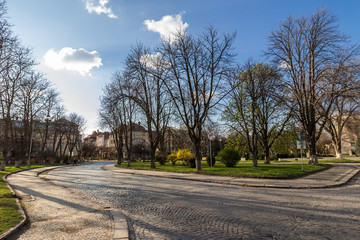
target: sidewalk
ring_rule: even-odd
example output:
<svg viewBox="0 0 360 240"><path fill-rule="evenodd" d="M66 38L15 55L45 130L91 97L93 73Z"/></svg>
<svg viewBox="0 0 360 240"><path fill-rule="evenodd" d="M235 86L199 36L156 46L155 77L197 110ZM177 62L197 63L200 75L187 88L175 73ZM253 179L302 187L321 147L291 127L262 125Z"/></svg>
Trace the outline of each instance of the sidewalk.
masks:
<svg viewBox="0 0 360 240"><path fill-rule="evenodd" d="M220 176L189 173L184 173L166 172L150 170L140 170L121 168L116 167L112 164L103 166L103 170L119 173L159 177L186 180L220 184L229 185L251 187L281 188L292 188L296 189L337 187L345 184L360 171L360 164L337 164L333 163L331 168L323 171L306 176L302 178L294 179L271 179L249 178L240 178Z"/></svg>
<svg viewBox="0 0 360 240"><path fill-rule="evenodd" d="M46 167L19 172L8 176L7 180L15 191L25 208L30 224L29 228L25 231L21 232L21 230L13 233L16 239L80 239L128 239L127 223L122 214L116 209L107 209L99 204L89 200L85 201L82 196L75 194L70 190L53 184L42 179L38 175L45 172L59 167Z"/></svg>

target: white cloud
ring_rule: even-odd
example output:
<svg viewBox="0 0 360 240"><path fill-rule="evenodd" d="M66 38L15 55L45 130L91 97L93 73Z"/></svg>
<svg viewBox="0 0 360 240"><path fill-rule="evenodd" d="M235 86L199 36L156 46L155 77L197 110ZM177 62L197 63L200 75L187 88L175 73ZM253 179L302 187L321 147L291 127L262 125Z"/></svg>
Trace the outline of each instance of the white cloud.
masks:
<svg viewBox="0 0 360 240"><path fill-rule="evenodd" d="M142 55L140 58L140 63L145 65L153 69L157 69L159 68L164 69L169 67L169 63L165 62L165 61L161 53L157 53L153 55L149 54Z"/></svg>
<svg viewBox="0 0 360 240"><path fill-rule="evenodd" d="M167 40L169 39L171 43L174 39L174 35L179 31L184 32L189 25L188 23L183 23L182 18L183 13L185 12L175 15L169 15L163 16L161 20L157 21L153 20L145 20L144 23L149 31L158 32L163 39Z"/></svg>
<svg viewBox="0 0 360 240"><path fill-rule="evenodd" d="M84 0L85 4L87 10L90 14L94 12L99 15L103 13L107 15L110 18L117 18L117 17L112 11L110 7L107 7L104 5L108 4L109 0Z"/></svg>
<svg viewBox="0 0 360 240"><path fill-rule="evenodd" d="M97 51L88 52L88 51L82 48L78 49L74 49L69 47L66 47L57 52L53 49L48 50L44 56L44 61L47 66L55 70L63 70L74 71L79 73L84 76L85 75L90 75L90 70L95 67L100 68L98 67L102 66L101 59Z"/></svg>
<svg viewBox="0 0 360 240"><path fill-rule="evenodd" d="M289 70L290 68L290 66L287 62L283 61L278 65L278 67L279 69L284 70Z"/></svg>

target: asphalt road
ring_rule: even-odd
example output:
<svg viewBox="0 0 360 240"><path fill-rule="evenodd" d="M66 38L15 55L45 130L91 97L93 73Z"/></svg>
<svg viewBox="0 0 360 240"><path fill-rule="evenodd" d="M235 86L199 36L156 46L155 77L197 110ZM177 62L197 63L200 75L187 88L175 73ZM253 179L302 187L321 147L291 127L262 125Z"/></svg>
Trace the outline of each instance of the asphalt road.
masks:
<svg viewBox="0 0 360 240"><path fill-rule="evenodd" d="M94 200L101 206L122 209L125 213L129 226L131 239L360 239L360 181L358 176L347 186L329 189L305 189L301 190L235 187L222 185L171 179L106 172L100 167L110 162L97 162L93 164L56 169L43 176L55 184L70 188L83 196L84 202L87 198Z"/></svg>

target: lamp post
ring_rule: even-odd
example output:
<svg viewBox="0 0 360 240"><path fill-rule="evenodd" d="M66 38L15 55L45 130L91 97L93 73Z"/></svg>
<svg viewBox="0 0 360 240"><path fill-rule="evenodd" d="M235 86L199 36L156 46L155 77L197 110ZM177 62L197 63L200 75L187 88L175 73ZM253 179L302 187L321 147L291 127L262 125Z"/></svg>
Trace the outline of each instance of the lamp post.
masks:
<svg viewBox="0 0 360 240"><path fill-rule="evenodd" d="M34 122L32 119L31 130L30 143L28 157L27 163L27 167L31 167L31 156L32 148L33 138L34 126Z"/></svg>

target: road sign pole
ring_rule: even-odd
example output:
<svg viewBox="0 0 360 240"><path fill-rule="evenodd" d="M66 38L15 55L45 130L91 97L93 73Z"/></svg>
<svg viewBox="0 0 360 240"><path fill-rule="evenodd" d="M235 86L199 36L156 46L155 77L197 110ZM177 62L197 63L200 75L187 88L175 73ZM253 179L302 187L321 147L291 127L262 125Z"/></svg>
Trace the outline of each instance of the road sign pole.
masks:
<svg viewBox="0 0 360 240"><path fill-rule="evenodd" d="M212 171L212 153L211 144L211 140L209 140L210 146L210 159L211 173Z"/></svg>
<svg viewBox="0 0 360 240"><path fill-rule="evenodd" d="M212 171L212 156L211 145L211 141L214 140L214 136L210 131L208 134L208 137L210 145L210 159L211 173Z"/></svg>
<svg viewBox="0 0 360 240"><path fill-rule="evenodd" d="M304 170L303 167L303 141L302 140L303 134L300 134L300 138L301 148L301 158L302 172Z"/></svg>
<svg viewBox="0 0 360 240"><path fill-rule="evenodd" d="M302 170L304 170L303 167L303 150L301 146L301 160Z"/></svg>

